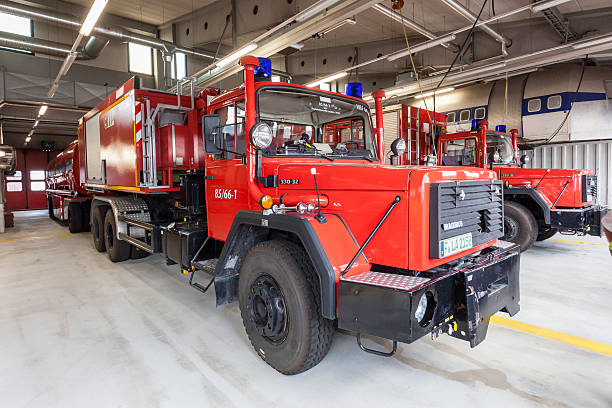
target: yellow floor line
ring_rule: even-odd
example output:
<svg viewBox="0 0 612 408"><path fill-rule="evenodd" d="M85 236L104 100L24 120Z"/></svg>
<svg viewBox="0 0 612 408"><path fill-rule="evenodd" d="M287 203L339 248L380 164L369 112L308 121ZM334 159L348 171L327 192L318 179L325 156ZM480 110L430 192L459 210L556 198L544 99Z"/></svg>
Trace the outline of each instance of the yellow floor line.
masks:
<svg viewBox="0 0 612 408"><path fill-rule="evenodd" d="M609 244L596 243L592 242L574 241L572 240L556 239L551 238L547 240L550 241L552 241L563 242L581 244L587 244L592 245L603 246L607 247L608 245Z"/></svg>
<svg viewBox="0 0 612 408"><path fill-rule="evenodd" d="M42 239L49 238L64 236L76 235L72 233L61 233L63 234L58 234L46 236L39 236L27 237L19 238L4 240L0 240L0 242L10 242L26 240Z"/></svg>
<svg viewBox="0 0 612 408"><path fill-rule="evenodd" d="M504 327L524 332L571 345L577 347L593 351L610 356L612 356L612 345L579 337L549 329L544 328L499 316L492 316L490 322Z"/></svg>

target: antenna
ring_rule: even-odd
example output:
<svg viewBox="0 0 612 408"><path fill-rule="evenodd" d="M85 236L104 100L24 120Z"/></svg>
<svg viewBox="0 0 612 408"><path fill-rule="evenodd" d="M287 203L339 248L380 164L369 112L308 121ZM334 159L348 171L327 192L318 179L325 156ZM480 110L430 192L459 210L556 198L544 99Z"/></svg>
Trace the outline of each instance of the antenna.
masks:
<svg viewBox="0 0 612 408"><path fill-rule="evenodd" d="M318 206L318 212L315 216L314 218L322 224L326 224L326 218L321 212L320 196L319 194L316 176L316 167L315 169L314 167L310 169L311 174L313 175L315 186L317 196Z"/></svg>

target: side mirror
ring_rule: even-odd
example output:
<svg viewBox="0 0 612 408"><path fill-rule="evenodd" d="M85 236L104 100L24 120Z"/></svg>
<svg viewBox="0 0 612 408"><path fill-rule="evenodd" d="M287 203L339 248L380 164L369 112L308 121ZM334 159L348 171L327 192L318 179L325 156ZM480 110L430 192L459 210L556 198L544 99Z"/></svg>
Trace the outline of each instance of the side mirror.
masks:
<svg viewBox="0 0 612 408"><path fill-rule="evenodd" d="M202 118L202 128L205 154L220 154L222 151L220 147L222 143L221 136L221 132L219 132L220 126L220 116L215 114L205 115Z"/></svg>

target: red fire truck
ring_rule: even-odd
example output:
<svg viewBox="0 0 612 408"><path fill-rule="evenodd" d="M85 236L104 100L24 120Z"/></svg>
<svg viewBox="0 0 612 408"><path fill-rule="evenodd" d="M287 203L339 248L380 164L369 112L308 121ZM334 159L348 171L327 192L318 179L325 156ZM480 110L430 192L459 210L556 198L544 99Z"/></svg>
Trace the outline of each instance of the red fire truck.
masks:
<svg viewBox="0 0 612 408"><path fill-rule="evenodd" d="M82 186L80 182L78 141L75 140L63 151L58 154L48 165L46 173L46 191L49 214L51 219L62 220L67 220L70 232L75 233L89 230L90 196Z"/></svg>
<svg viewBox="0 0 612 408"><path fill-rule="evenodd" d="M504 184L504 240L518 244L523 251L527 249L536 241L546 240L558 232L599 236L603 235L601 221L608 209L596 204L597 192L597 176L590 170L540 169L523 167L529 157L518 157L517 130L511 130L509 134L504 131L494 131L487 128L487 121L480 121L472 131L444 134L439 135L437 143L437 155L438 163L445 166L472 166L494 170Z"/></svg>
<svg viewBox="0 0 612 408"><path fill-rule="evenodd" d="M82 118L79 129L79 164L81 185L93 196L90 216L95 249L106 252L113 263L128 259L132 247L148 253L159 253L189 276L190 285L204 292L214 283L217 306L238 301L245 330L258 356L283 374L296 374L315 366L329 352L334 326L355 332L361 349L380 355L392 355L398 342L411 343L422 336L446 333L469 342L472 348L485 339L490 316L501 310L513 315L519 311L519 247L499 240L503 233L502 185L492 170L384 166L382 110L382 94L376 93L377 128L373 131L370 109L361 98L287 83L271 82L259 59L248 55L240 60L244 68L244 86L220 94L211 88L201 91L197 97L141 88L134 77ZM393 350L387 353L364 346L360 335L379 336L393 341ZM201 271L213 273L209 284L198 283Z"/></svg>

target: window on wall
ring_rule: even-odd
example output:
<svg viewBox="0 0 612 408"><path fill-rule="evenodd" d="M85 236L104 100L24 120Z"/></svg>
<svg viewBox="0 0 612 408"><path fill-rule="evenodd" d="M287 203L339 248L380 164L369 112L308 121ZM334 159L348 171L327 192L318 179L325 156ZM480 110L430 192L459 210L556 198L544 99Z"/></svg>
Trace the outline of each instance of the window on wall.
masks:
<svg viewBox="0 0 612 408"><path fill-rule="evenodd" d="M455 112L451 112L447 114L447 122L450 123L455 122L456 115Z"/></svg>
<svg viewBox="0 0 612 408"><path fill-rule="evenodd" d="M172 78L180 80L187 76L187 63L186 54L178 52L176 52L173 57L172 62Z"/></svg>
<svg viewBox="0 0 612 408"><path fill-rule="evenodd" d="M30 185L30 190L33 191L44 191L45 189L45 182L43 181L32 181Z"/></svg>
<svg viewBox="0 0 612 408"><path fill-rule="evenodd" d="M21 192L22 190L22 183L20 182L7 182L6 185L6 191L9 192Z"/></svg>
<svg viewBox="0 0 612 408"><path fill-rule="evenodd" d="M474 118L477 119L484 119L485 117L486 109L483 107L475 109L474 114Z"/></svg>
<svg viewBox="0 0 612 408"><path fill-rule="evenodd" d="M561 95L554 95L547 98L547 109L551 110L553 109L557 109L561 108L562 103L562 99Z"/></svg>
<svg viewBox="0 0 612 408"><path fill-rule="evenodd" d="M470 111L468 110L463 110L460 112L460 116L459 120L462 121L466 121L470 120Z"/></svg>
<svg viewBox="0 0 612 408"><path fill-rule="evenodd" d="M31 19L0 12L0 31L23 36L32 37L33 35L33 28ZM30 52L7 47L0 47L2 49L21 52L24 53L33 54Z"/></svg>
<svg viewBox="0 0 612 408"><path fill-rule="evenodd" d="M22 172L18 170L19 171L16 171L14 175L10 176L6 176L7 181L21 181L22 179Z"/></svg>
<svg viewBox="0 0 612 408"><path fill-rule="evenodd" d="M527 108L528 112L533 113L533 112L537 112L541 110L541 101L539 98L535 98L528 101Z"/></svg>
<svg viewBox="0 0 612 408"><path fill-rule="evenodd" d="M148 75L153 75L153 51L151 47L144 46L139 44L129 43L128 48L129 72L138 73Z"/></svg>
<svg viewBox="0 0 612 408"><path fill-rule="evenodd" d="M30 171L30 179L33 180L44 180L45 176L45 172L42 170L34 170Z"/></svg>

